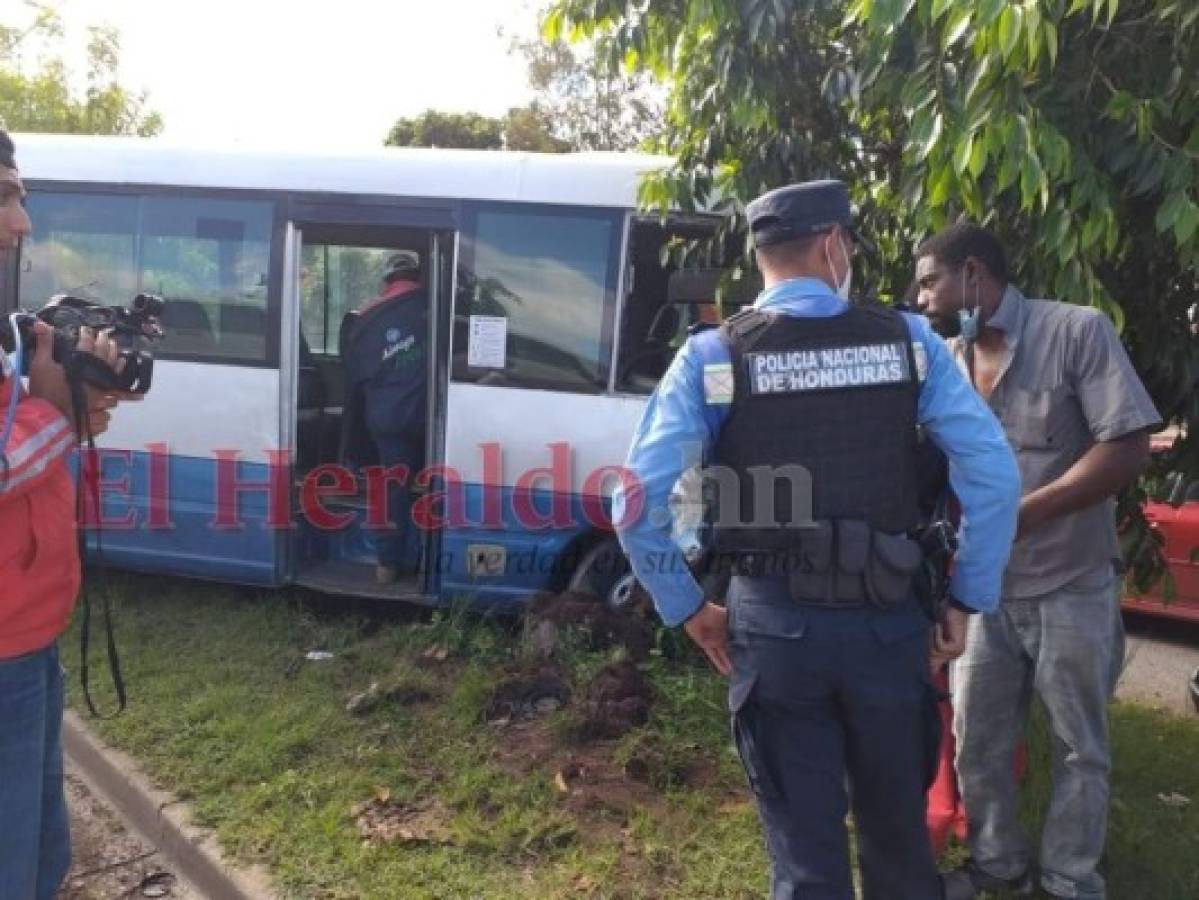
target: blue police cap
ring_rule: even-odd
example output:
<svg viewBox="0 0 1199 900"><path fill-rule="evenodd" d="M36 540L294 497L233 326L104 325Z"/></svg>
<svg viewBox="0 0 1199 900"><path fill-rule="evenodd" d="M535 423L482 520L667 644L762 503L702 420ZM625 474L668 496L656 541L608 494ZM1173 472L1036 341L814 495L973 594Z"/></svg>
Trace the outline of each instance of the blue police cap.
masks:
<svg viewBox="0 0 1199 900"><path fill-rule="evenodd" d="M844 226L858 243L865 243L852 224L848 189L845 183L838 180L821 180L790 185L772 190L752 201L746 209L747 220L754 238L755 246L761 247L793 240L808 235L827 231L836 225Z"/></svg>

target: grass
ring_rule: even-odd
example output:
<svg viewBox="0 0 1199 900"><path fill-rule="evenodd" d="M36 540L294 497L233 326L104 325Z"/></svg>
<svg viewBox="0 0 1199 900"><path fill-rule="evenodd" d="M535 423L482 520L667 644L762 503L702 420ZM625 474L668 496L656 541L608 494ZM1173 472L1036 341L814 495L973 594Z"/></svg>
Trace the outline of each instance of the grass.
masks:
<svg viewBox="0 0 1199 900"><path fill-rule="evenodd" d="M131 699L126 714L94 725L106 740L135 755L157 782L192 801L198 817L236 859L265 863L287 895L308 898L561 898L748 898L765 896L768 870L757 817L728 738L722 682L684 649L679 660L656 654L647 667L657 696L648 724L613 742L583 747L569 740L571 706L533 724L498 727L482 718L493 685L506 673L528 665L527 649L513 627L454 612L431 615L330 603L307 605L293 596L115 575L119 642ZM1199 895L1199 723L1119 705L1113 713L1116 771L1106 872L1112 898L1195 900ZM364 840L350 811L356 803L382 797L401 805L437 799L435 839L381 844ZM1044 726L1034 732L1025 810L1030 820L1041 812L1048 789ZM578 650L567 661L576 693L611 654ZM385 699L363 716L348 715L345 701L378 681ZM110 697L98 633L93 634L93 692L102 700ZM78 635L64 639L64 662L77 673ZM1157 798L1174 791L1193 799L1191 805L1172 809ZM333 652L331 660L308 661L311 649ZM568 794L556 785L559 772L570 772Z"/></svg>

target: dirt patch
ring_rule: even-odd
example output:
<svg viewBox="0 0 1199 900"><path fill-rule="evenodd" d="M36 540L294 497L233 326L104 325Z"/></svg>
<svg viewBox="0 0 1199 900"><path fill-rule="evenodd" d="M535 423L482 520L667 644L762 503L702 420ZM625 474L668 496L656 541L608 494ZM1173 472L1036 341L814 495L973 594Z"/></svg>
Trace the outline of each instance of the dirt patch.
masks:
<svg viewBox="0 0 1199 900"><path fill-rule="evenodd" d="M486 721L493 723L521 722L550 714L565 705L570 700L570 689L562 672L556 666L543 666L534 673L512 676L498 683L489 697L484 713Z"/></svg>
<svg viewBox="0 0 1199 900"><path fill-rule="evenodd" d="M353 805L351 813L363 838L373 844L397 842L415 844L453 844L453 833L450 827L451 813L437 798L429 798L406 804L399 803L391 799L388 791L380 789L373 798Z"/></svg>
<svg viewBox="0 0 1199 900"><path fill-rule="evenodd" d="M653 645L653 626L646 617L634 611L618 611L610 608L596 598L588 594L566 591L558 594L543 592L534 595L528 602L526 616L526 630L534 646L545 657L553 656L562 642L562 631L571 630L583 636L586 648L590 650L605 650L617 646L625 648L631 658L640 661L646 660Z"/></svg>
<svg viewBox="0 0 1199 900"><path fill-rule="evenodd" d="M95 796L78 776L68 773L65 784L71 819L72 845L72 867L58 895L59 900L110 900L114 898L169 897L178 900L196 900L199 896L185 883L176 880L170 864L155 848L127 829L117 815Z"/></svg>
<svg viewBox="0 0 1199 900"><path fill-rule="evenodd" d="M652 685L631 660L621 660L607 665L597 672L588 687L586 698L580 705L577 724L573 730L575 738L581 740L610 739L620 737L648 721L649 709L653 699Z"/></svg>

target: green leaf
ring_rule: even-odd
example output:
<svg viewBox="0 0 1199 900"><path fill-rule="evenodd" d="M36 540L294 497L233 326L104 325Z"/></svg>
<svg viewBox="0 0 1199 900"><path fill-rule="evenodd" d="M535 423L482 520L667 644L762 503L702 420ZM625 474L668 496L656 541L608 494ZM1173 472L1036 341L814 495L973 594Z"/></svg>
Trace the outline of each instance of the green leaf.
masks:
<svg viewBox="0 0 1199 900"><path fill-rule="evenodd" d="M979 28L985 28L989 26L993 23L1009 0L981 0L977 4L977 20Z"/></svg>
<svg viewBox="0 0 1199 900"><path fill-rule="evenodd" d="M864 23L869 20L873 5L872 0L855 0L848 8L842 22L842 27L857 23Z"/></svg>
<svg viewBox="0 0 1199 900"><path fill-rule="evenodd" d="M1179 245L1184 245L1190 241L1199 225L1199 206L1187 199L1181 209L1174 222L1174 231L1176 240Z"/></svg>
<svg viewBox="0 0 1199 900"><path fill-rule="evenodd" d="M941 207L949 198L954 181L952 169L947 166L942 166L930 173L929 198L928 203L934 207Z"/></svg>
<svg viewBox="0 0 1199 900"><path fill-rule="evenodd" d="M935 22L952 6L955 0L933 0L931 11L932 21Z"/></svg>
<svg viewBox="0 0 1199 900"><path fill-rule="evenodd" d="M960 40L970 27L971 21L971 9L969 5L964 3L954 8L947 22L942 37L942 47L948 48Z"/></svg>
<svg viewBox="0 0 1199 900"><path fill-rule="evenodd" d="M931 129L920 156L921 162L925 159L938 142L943 128L943 118L939 112L933 116Z"/></svg>
<svg viewBox="0 0 1199 900"><path fill-rule="evenodd" d="M985 80L989 70L991 57L985 55L976 65L970 75L967 84L964 98L967 105L971 103L979 87Z"/></svg>
<svg viewBox="0 0 1199 900"><path fill-rule="evenodd" d="M1045 178L1043 170L1035 154L1028 153L1024 156L1020 169L1020 187L1023 207L1029 210L1033 207L1039 193L1043 193Z"/></svg>
<svg viewBox="0 0 1199 900"><path fill-rule="evenodd" d="M1081 11L1092 3L1092 0L1074 0L1066 13L1067 17L1072 16Z"/></svg>
<svg viewBox="0 0 1199 900"><path fill-rule="evenodd" d="M1002 13L999 19L998 34L1002 58L1006 61L1011 55L1020 36L1022 21L1022 8L1015 5L1009 4Z"/></svg>
<svg viewBox="0 0 1199 900"><path fill-rule="evenodd" d="M1020 173L1018 159L1017 155L1011 152L1008 152L1002 157L997 178L997 189L1001 192L1005 190L1014 184Z"/></svg>
<svg viewBox="0 0 1199 900"><path fill-rule="evenodd" d="M1024 7L1024 24L1027 37L1027 44L1030 64L1034 65L1042 49L1041 34L1042 17L1039 7L1035 2Z"/></svg>
<svg viewBox="0 0 1199 900"><path fill-rule="evenodd" d="M1051 68L1056 66L1056 61L1058 53L1058 32L1056 24L1051 21L1045 21L1044 26L1046 45L1050 58Z"/></svg>
<svg viewBox="0 0 1199 900"><path fill-rule="evenodd" d="M1159 208L1155 217L1155 226L1158 232L1165 232L1173 227L1187 200L1185 193L1181 192L1173 192Z"/></svg>
<svg viewBox="0 0 1199 900"><path fill-rule="evenodd" d="M1107 5L1107 26L1110 27L1117 14L1119 5L1119 0L1108 0ZM1096 5L1098 7L1098 1Z"/></svg>
<svg viewBox="0 0 1199 900"><path fill-rule="evenodd" d="M963 133L956 146L953 159L954 170L959 177L968 169L973 153L973 135L968 131Z"/></svg>
<svg viewBox="0 0 1199 900"><path fill-rule="evenodd" d="M1048 249L1052 250L1060 247L1065 239L1069 230L1071 222L1070 216L1063 207L1057 206L1053 211L1046 225L1048 241Z"/></svg>
<svg viewBox="0 0 1199 900"><path fill-rule="evenodd" d="M911 148L914 153L916 162L921 162L927 158L940 136L943 125L941 113L933 113L930 106L918 111L913 120L909 138Z"/></svg>
<svg viewBox="0 0 1199 900"><path fill-rule="evenodd" d="M969 172L973 178L978 179L985 169L988 157L987 141L982 139L973 141L971 156L969 162Z"/></svg>
<svg viewBox="0 0 1199 900"><path fill-rule="evenodd" d="M561 7L555 6L546 12L545 16L542 21L541 29L541 33L544 39L549 43L557 42L560 38L562 33L564 11Z"/></svg>

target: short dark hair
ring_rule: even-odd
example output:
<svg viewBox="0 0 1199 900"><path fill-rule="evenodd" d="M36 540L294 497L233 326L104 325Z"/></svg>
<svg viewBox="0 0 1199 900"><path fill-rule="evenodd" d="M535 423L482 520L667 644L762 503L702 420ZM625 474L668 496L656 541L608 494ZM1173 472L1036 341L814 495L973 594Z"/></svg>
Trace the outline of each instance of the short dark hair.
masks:
<svg viewBox="0 0 1199 900"><path fill-rule="evenodd" d="M916 259L931 256L957 270L970 257L974 257L984 265L992 277L1001 282L1008 282L1008 267L1005 253L1000 243L991 232L971 222L960 221L922 242L916 250Z"/></svg>
<svg viewBox="0 0 1199 900"><path fill-rule="evenodd" d="M828 236L829 231L827 229L788 240L756 247L755 254L780 263L793 262L804 259L817 244Z"/></svg>
<svg viewBox="0 0 1199 900"><path fill-rule="evenodd" d="M15 148L11 138L5 130L0 129L0 165L10 169L16 169L15 156Z"/></svg>

